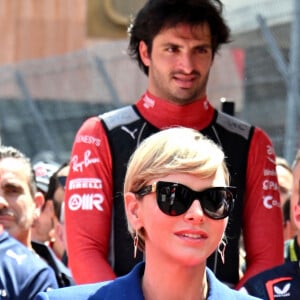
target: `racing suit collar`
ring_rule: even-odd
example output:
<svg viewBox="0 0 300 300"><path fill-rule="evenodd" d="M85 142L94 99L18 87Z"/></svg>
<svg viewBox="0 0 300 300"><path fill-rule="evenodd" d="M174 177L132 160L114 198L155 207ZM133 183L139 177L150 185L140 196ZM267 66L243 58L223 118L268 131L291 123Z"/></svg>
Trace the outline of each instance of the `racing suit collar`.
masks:
<svg viewBox="0 0 300 300"><path fill-rule="evenodd" d="M178 105L165 100L154 96L148 91L137 101L136 106L145 119L151 123L151 124L160 129L172 126L183 126L193 128L197 130L200 130L208 126L212 120L214 115L214 109L205 97L189 104L183 105Z"/></svg>

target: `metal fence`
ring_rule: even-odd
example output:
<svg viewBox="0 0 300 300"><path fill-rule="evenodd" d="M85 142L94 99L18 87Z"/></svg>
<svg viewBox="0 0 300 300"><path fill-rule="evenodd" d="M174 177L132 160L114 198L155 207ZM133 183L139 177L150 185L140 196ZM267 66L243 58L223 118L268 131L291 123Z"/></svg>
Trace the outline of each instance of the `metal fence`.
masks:
<svg viewBox="0 0 300 300"><path fill-rule="evenodd" d="M127 40L110 42L101 42L83 50L61 56L24 62L0 67L0 131L2 143L14 146L23 151L34 160L49 156L60 162L68 158L76 131L86 118L135 101L146 90L146 79L134 62L129 59L126 53ZM209 98L219 109L221 96L237 104L235 114L247 121L262 128L270 135L278 155L286 156L285 147L287 142L292 142L290 161L299 145L299 98L294 106L295 122L295 133L287 139L288 97L290 88L283 76L261 27L257 20L257 27L247 32L238 32L233 37L233 42L216 59L209 83ZM286 64L290 62L293 16L290 15L281 23L266 19L272 25L269 29ZM297 69L292 75L299 83L299 74ZM227 58L233 53L240 53L232 61ZM234 81L234 73L242 75L241 80ZM233 63L236 71L231 71Z"/></svg>
<svg viewBox="0 0 300 300"><path fill-rule="evenodd" d="M102 43L90 48L65 55L30 61L0 67L0 133L3 144L15 146L23 151L33 159L46 157L52 157L59 162L66 159L70 152L75 133L84 120L91 116L97 115L108 110L133 102L145 90L145 78L132 61L130 61L126 53L127 41L119 41L112 43Z"/></svg>

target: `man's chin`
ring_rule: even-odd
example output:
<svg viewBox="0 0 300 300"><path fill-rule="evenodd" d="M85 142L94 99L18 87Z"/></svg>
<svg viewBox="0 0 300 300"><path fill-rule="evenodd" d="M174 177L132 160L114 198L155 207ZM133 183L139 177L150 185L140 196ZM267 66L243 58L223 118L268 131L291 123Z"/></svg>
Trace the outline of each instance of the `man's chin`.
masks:
<svg viewBox="0 0 300 300"><path fill-rule="evenodd" d="M2 224L6 230L7 230L12 227L12 226L14 222L14 218L10 217L12 216L7 216L3 215L5 216L0 216L0 224Z"/></svg>

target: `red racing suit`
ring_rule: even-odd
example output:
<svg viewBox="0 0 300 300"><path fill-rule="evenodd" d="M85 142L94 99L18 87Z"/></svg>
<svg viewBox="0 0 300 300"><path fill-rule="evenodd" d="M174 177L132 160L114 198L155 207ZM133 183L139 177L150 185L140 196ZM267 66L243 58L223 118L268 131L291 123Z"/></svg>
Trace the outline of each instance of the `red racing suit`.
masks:
<svg viewBox="0 0 300 300"><path fill-rule="evenodd" d="M228 165L231 176L231 185L238 186L238 198L235 202L234 213L230 216L226 232L228 243L225 253L225 265L213 255L208 262L208 266L212 268L220 280L239 287L250 277L266 269L283 263L283 240L282 221L277 178L275 168L275 155L271 141L262 130L218 111L213 108L206 98L181 106L157 98L147 92L135 104L124 109L121 115L116 110L99 117L92 117L85 121L76 135L72 151L65 199L67 242L69 262L75 281L79 284L108 280L128 272L137 261L133 261L133 243L128 233L125 217L122 211L123 202L121 198L123 178L129 156L141 140L155 132L171 126L178 125L193 128L212 138L215 142L221 145L228 159ZM238 276L238 245L241 229L243 233L247 266L245 274L240 283ZM125 240L118 244L120 235ZM122 232L118 237L118 230ZM133 123L128 122L133 118Z"/></svg>

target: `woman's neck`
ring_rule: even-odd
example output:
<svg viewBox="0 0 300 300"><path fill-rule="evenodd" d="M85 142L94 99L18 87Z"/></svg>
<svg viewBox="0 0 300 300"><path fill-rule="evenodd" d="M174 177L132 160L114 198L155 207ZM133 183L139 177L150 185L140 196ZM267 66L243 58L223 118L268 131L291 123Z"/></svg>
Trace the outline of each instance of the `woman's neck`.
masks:
<svg viewBox="0 0 300 300"><path fill-rule="evenodd" d="M194 300L196 299L203 300L207 299L208 291L208 285L205 268L205 264L196 267L180 266L173 266L170 264L153 264L146 261L145 270L142 282L142 288L145 300L160 300L164 299L173 300Z"/></svg>

